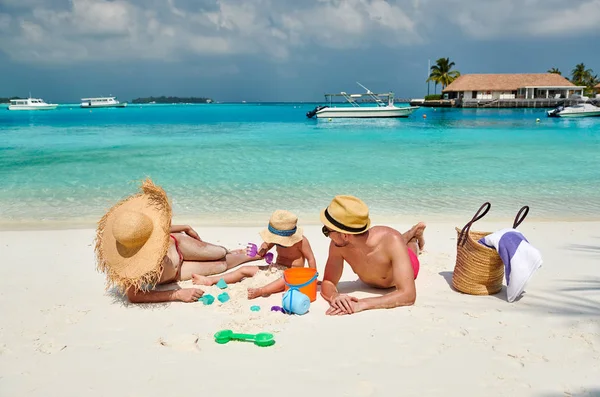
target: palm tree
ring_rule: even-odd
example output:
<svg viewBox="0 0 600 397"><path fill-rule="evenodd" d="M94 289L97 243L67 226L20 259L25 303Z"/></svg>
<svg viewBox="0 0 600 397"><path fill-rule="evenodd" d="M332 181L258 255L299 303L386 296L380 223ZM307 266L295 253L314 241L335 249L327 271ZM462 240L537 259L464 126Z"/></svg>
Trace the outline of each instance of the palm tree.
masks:
<svg viewBox="0 0 600 397"><path fill-rule="evenodd" d="M561 71L557 68L552 68L548 70L547 73L562 75Z"/></svg>
<svg viewBox="0 0 600 397"><path fill-rule="evenodd" d="M571 71L572 77L571 82L579 86L586 85L591 78L593 71L590 69L586 69L584 62L576 65L574 69Z"/></svg>
<svg viewBox="0 0 600 397"><path fill-rule="evenodd" d="M455 62L450 62L449 58L440 58L436 61L436 65L430 67L431 72L428 79L426 80L427 82L432 81L436 84L442 84L442 90L450 84L457 78L460 76L460 72L456 70L451 70L454 65L455 67Z"/></svg>
<svg viewBox="0 0 600 397"><path fill-rule="evenodd" d="M594 87L600 83L600 80L597 74L596 75L592 75L590 72L590 75L588 77L587 84L586 84L590 90L593 90Z"/></svg>

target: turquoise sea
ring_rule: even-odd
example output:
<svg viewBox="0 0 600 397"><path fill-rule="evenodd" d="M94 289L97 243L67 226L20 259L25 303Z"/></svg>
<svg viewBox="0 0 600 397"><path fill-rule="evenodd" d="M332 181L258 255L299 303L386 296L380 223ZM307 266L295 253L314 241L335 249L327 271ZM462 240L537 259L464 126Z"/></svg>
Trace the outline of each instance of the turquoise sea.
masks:
<svg viewBox="0 0 600 397"><path fill-rule="evenodd" d="M600 218L600 118L569 120L547 118L544 109L441 109L421 108L408 119L356 120L308 120L305 115L316 104L275 104L131 105L124 109L81 109L76 105L62 105L55 111L17 112L0 109L0 227L41 223L71 225L92 224L116 201L136 191L139 181L147 176L165 188L173 203L175 217L182 220L240 224L264 221L273 210L281 208L297 212L304 223L318 223L318 212L337 194L353 194L366 201L376 219L455 218L466 221L485 200L493 203L490 217L512 217L523 204L531 206L530 218L591 220Z"/></svg>

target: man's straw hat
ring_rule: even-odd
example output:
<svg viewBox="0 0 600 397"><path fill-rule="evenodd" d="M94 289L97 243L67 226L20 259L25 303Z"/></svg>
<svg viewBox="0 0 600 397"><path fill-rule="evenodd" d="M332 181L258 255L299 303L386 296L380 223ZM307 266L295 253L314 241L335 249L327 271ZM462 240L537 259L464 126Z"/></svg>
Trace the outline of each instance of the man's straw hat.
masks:
<svg viewBox="0 0 600 397"><path fill-rule="evenodd" d="M369 210L367 205L361 200L356 197L348 195L339 195L334 197L329 206L321 212L320 218L322 222L328 229L347 234L359 234L365 232L370 226L371 222L369 216Z"/></svg>
<svg viewBox="0 0 600 397"><path fill-rule="evenodd" d="M271 215L267 229L260 232L260 235L264 242L277 244L288 247L292 246L302 240L303 236L303 229L297 226L297 216L288 211L282 210L277 210Z"/></svg>
<svg viewBox="0 0 600 397"><path fill-rule="evenodd" d="M147 286L153 287L160 279L163 269L163 259L168 249L172 212L167 196L163 189L153 184L150 179L146 179L141 186L141 193L136 194L121 201L111 208L99 221L95 242L95 250L98 270L106 274L107 278L107 288L114 285L123 292L132 287L137 291Z"/></svg>

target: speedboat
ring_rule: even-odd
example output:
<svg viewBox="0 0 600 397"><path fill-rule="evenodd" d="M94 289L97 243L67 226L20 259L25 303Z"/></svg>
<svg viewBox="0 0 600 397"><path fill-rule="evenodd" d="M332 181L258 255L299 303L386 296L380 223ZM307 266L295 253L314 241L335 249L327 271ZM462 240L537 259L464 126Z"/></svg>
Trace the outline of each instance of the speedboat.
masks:
<svg viewBox="0 0 600 397"><path fill-rule="evenodd" d="M600 117L600 107L595 106L591 103L589 103L589 98L584 96L583 97L577 96L573 96L572 99L581 99L582 102L575 104L571 106L567 106L561 105L554 109L547 111L548 118L549 117L576 118L587 117Z"/></svg>
<svg viewBox="0 0 600 397"><path fill-rule="evenodd" d="M59 104L47 104L44 100L37 98L29 98L25 99L11 99L7 110L52 110L57 108Z"/></svg>
<svg viewBox="0 0 600 397"><path fill-rule="evenodd" d="M120 107L126 107L128 103L124 102L122 103L115 98L117 97L98 97L96 98L82 98L80 106L82 108L97 108Z"/></svg>
<svg viewBox="0 0 600 397"><path fill-rule="evenodd" d="M394 105L394 94L391 92L380 94L374 93L359 83L356 83L367 91L365 94L347 94L345 91L338 94L325 94L326 100L329 100L329 106L319 106L305 114L309 118L405 118L410 116L415 110L419 109L419 106L413 106L399 107ZM333 106L332 101L333 97L344 97L351 106ZM374 102L376 106L361 106L356 100L360 98L367 98L367 102ZM385 102L382 98L386 98Z"/></svg>

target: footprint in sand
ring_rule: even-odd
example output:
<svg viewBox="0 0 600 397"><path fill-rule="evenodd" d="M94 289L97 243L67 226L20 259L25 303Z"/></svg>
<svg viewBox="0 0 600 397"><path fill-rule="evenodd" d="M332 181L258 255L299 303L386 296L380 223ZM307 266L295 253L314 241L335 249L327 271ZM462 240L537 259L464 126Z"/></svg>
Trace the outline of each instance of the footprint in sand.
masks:
<svg viewBox="0 0 600 397"><path fill-rule="evenodd" d="M201 350L200 346L201 340L199 336L194 334L181 334L179 335L173 335L166 337L160 337L157 342L159 346L172 349L178 351L193 351L197 352Z"/></svg>
<svg viewBox="0 0 600 397"><path fill-rule="evenodd" d="M54 354L62 351L66 349L67 345L63 343L58 343L53 340L42 340L38 338L34 340L34 345L35 351L46 354Z"/></svg>

